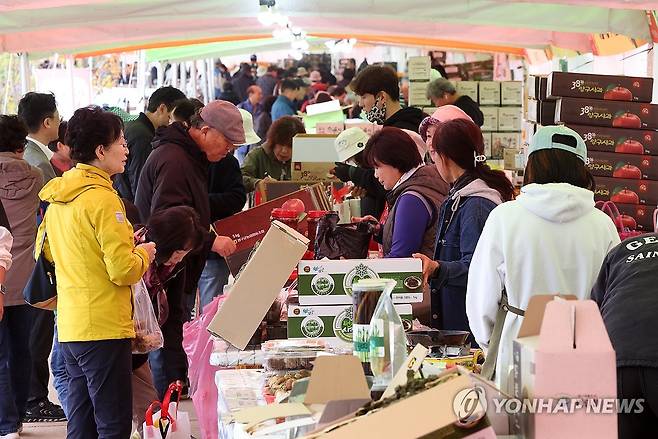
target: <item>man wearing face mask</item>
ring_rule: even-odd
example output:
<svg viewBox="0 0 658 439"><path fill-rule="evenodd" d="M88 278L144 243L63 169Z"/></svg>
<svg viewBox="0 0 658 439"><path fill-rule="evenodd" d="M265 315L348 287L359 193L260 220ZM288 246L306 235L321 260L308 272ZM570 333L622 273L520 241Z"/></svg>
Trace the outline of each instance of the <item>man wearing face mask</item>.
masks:
<svg viewBox="0 0 658 439"><path fill-rule="evenodd" d="M373 65L365 68L357 76L351 86L368 121L376 124L409 130L417 133L421 122L427 115L418 108L412 107L402 108L399 101L400 90L397 74L391 67ZM332 173L343 182L351 181L357 186L365 190L369 197L373 197L380 201L376 205L383 206L387 192L374 175L374 170L353 167L339 162ZM377 218L382 211L368 212Z"/></svg>

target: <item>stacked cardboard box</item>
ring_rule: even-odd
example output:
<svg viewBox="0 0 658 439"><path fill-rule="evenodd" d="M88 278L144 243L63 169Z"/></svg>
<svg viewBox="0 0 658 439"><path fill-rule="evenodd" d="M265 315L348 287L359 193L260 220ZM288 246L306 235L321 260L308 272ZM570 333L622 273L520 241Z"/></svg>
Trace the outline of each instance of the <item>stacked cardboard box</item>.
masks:
<svg viewBox="0 0 658 439"><path fill-rule="evenodd" d="M485 146L485 154L493 165L502 168L513 170L517 169L515 157L521 146L523 88L521 81L463 81L455 83L458 94L469 96L479 104L484 117L484 122L482 129Z"/></svg>
<svg viewBox="0 0 658 439"><path fill-rule="evenodd" d="M298 286L299 306L288 306L288 338L320 338L335 346L342 347L351 347L352 309L352 284L362 279L377 278L393 279L397 281L392 297L398 311L409 328L413 317L413 304L423 303L422 268L421 260L410 258L397 259L329 260L300 261L298 268Z"/></svg>
<svg viewBox="0 0 658 439"><path fill-rule="evenodd" d="M613 201L619 208L624 225L632 229L649 230L653 228L652 209L642 205L658 205L658 156L658 118L658 106L650 104L652 98L653 78L554 72L547 77L530 77L528 84L527 120L535 123L534 129L541 125L565 124L580 134L586 143L588 151L588 166L596 181L595 197L597 201Z"/></svg>

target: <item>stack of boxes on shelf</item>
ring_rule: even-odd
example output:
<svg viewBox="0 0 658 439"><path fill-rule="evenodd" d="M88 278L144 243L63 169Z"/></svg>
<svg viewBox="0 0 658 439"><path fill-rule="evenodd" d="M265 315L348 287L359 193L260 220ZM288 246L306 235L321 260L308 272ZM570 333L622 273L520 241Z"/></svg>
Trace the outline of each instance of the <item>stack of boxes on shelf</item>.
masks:
<svg viewBox="0 0 658 439"><path fill-rule="evenodd" d="M420 107L426 107L431 105L431 101L427 98L427 89L430 81L431 65L431 60L429 56L417 56L408 58L408 69L407 76L409 81L408 100L409 106Z"/></svg>
<svg viewBox="0 0 658 439"><path fill-rule="evenodd" d="M488 159L488 163L494 167L501 169L513 170L522 169L523 165L522 160L518 160L521 147L522 106L523 98L523 91L522 82L518 81L459 81L455 83L458 95L470 97L479 104L484 117L484 122L482 128L485 146L485 154Z"/></svg>
<svg viewBox="0 0 658 439"><path fill-rule="evenodd" d="M392 279L398 281L392 296L396 308L407 328L411 328L414 314L412 304L418 307L423 300L422 275L422 263L418 259L405 258L401 259L327 260L301 261L298 267L298 291L299 305L288 305L288 339L303 338L314 338L323 340L333 346L350 349L353 344L352 335L353 313L352 285L361 279L376 278Z"/></svg>
<svg viewBox="0 0 658 439"><path fill-rule="evenodd" d="M636 230L653 230L653 210L658 201L658 156L658 105L652 105L653 78L554 72L547 77L529 77L527 119L535 123L533 130L542 125L564 124L579 133L585 141L588 151L588 166L596 181L595 197L597 201L613 201L619 209L625 226Z"/></svg>

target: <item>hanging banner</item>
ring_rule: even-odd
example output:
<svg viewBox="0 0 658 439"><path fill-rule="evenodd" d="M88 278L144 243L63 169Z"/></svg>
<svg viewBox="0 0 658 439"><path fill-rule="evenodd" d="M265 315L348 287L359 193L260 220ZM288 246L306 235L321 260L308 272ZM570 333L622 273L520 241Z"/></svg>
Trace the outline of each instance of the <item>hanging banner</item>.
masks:
<svg viewBox="0 0 658 439"><path fill-rule="evenodd" d="M591 34L593 53L598 56L609 56L631 51L647 43L647 42L643 40L630 38L623 35L612 33L605 33L601 34Z"/></svg>
<svg viewBox="0 0 658 439"><path fill-rule="evenodd" d="M653 42L658 43L658 11L654 10L647 10L646 12L649 24L650 32L651 37Z"/></svg>

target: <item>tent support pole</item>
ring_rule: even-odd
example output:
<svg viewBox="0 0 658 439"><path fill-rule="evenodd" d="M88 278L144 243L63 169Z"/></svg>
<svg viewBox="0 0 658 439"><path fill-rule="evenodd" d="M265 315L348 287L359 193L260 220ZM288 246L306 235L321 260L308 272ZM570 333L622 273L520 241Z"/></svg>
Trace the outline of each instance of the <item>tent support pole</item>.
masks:
<svg viewBox="0 0 658 439"><path fill-rule="evenodd" d="M10 53L9 56L9 60L6 71L6 78L4 94L3 107L2 114L7 114L8 99L9 95L10 85L13 82L12 77L12 66L14 54Z"/></svg>
<svg viewBox="0 0 658 439"><path fill-rule="evenodd" d="M73 70L74 68L74 60L72 55L66 56L66 65L68 84L69 82L71 108L72 112L77 106L75 101L74 80Z"/></svg>
<svg viewBox="0 0 658 439"><path fill-rule="evenodd" d="M30 84L30 70L28 54L24 52L20 54L20 68L21 90L22 95L26 94L29 90Z"/></svg>
<svg viewBox="0 0 658 439"><path fill-rule="evenodd" d="M207 63L207 78L208 98L208 102L209 102L215 99L214 80L214 58L208 58Z"/></svg>
<svg viewBox="0 0 658 439"><path fill-rule="evenodd" d="M191 95L192 98L197 98L198 95L197 90L197 62L198 61L194 60L191 62L190 75L190 79Z"/></svg>

